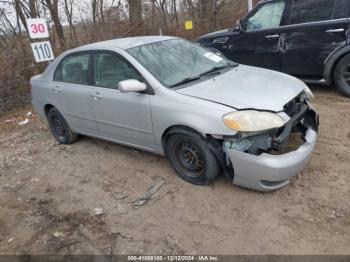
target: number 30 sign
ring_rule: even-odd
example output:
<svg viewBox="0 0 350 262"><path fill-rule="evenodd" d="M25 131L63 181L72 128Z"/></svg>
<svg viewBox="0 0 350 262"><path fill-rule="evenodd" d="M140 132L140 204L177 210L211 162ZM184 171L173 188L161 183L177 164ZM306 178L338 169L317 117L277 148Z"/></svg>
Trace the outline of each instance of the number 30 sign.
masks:
<svg viewBox="0 0 350 262"><path fill-rule="evenodd" d="M49 36L48 28L46 23L45 19L27 19L27 26L29 34L31 39L48 38Z"/></svg>

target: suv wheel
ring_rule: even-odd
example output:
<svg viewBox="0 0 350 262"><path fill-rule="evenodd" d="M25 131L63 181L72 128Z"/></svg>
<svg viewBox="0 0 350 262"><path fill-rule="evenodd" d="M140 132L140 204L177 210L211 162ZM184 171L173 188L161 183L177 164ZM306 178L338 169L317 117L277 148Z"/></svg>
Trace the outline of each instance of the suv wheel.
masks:
<svg viewBox="0 0 350 262"><path fill-rule="evenodd" d="M166 149L166 154L171 164L179 176L190 183L197 185L205 185L218 176L220 172L220 167L214 154L209 149L205 141L198 134L194 133L190 135L186 134L179 134L181 133L172 135L169 137Z"/></svg>
<svg viewBox="0 0 350 262"><path fill-rule="evenodd" d="M68 124L60 113L56 108L51 108L48 113L47 117L51 131L57 141L62 144L71 144L77 140L78 139L78 135L71 130Z"/></svg>
<svg viewBox="0 0 350 262"><path fill-rule="evenodd" d="M334 79L336 86L345 96L350 97L350 54L347 54L339 61L335 69L334 78Z"/></svg>

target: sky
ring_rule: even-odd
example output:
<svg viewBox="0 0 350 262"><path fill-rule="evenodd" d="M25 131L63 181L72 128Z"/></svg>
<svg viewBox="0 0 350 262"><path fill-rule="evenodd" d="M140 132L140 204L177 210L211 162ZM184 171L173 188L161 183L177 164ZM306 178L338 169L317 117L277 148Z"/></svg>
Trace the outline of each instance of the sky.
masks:
<svg viewBox="0 0 350 262"><path fill-rule="evenodd" d="M75 4L73 6L73 20L76 22L90 20L92 11L91 4L91 0L74 0ZM15 10L13 6L13 5L6 3L0 1L0 9L4 10L9 19L14 26L16 25L16 19ZM62 23L65 25L68 23L67 20L64 10L63 0L59 0L59 10ZM117 0L104 0L104 6L108 8L112 5L116 6L117 5L119 1ZM48 14L45 16L47 19L47 21L50 21L50 17ZM124 5L126 4L126 0L121 1Z"/></svg>

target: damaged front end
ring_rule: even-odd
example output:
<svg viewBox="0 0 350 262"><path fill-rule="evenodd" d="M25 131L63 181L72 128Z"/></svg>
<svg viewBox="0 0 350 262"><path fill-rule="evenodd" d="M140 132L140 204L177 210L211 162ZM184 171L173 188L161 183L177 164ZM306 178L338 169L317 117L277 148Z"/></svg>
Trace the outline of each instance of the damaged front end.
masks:
<svg viewBox="0 0 350 262"><path fill-rule="evenodd" d="M311 156L314 150L319 130L319 118L317 114L310 105L304 93L301 94L286 105L280 115L289 120L286 125L280 128L258 133L239 133L235 136L225 138L223 144L223 150L226 157L226 165L234 170L234 174L233 183L248 188L261 191L272 191L283 187L289 184L290 179L304 168Z"/></svg>

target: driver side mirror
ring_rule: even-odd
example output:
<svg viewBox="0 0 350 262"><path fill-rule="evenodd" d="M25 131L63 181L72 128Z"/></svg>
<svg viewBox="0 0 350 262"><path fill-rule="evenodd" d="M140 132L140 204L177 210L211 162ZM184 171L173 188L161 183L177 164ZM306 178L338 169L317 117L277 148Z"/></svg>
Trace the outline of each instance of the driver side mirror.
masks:
<svg viewBox="0 0 350 262"><path fill-rule="evenodd" d="M146 84L143 83L137 80L131 79L127 80L125 80L118 83L118 89L123 93L137 92L141 92L146 91L147 87Z"/></svg>
<svg viewBox="0 0 350 262"><path fill-rule="evenodd" d="M234 27L233 28L234 31L238 31L239 32L243 31L242 22L241 20L237 20L237 21Z"/></svg>

